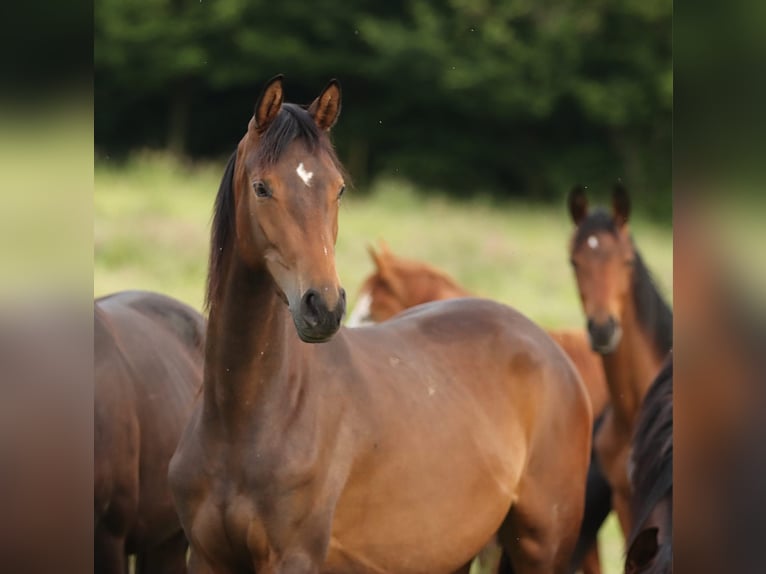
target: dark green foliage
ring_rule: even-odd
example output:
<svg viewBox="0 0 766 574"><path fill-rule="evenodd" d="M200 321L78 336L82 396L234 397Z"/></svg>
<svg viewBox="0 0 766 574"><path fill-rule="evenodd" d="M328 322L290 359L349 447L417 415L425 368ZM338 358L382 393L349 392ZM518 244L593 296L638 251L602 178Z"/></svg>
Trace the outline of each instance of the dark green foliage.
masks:
<svg viewBox="0 0 766 574"><path fill-rule="evenodd" d="M309 104L331 77L337 77L343 86L344 110L334 135L340 155L359 185L379 176L405 177L425 187L438 187L462 196L477 191L545 199L561 198L576 181L605 190L620 176L640 203L666 213L670 210L672 81L670 0L582 1L515 0L509 3L486 0L424 0L377 2L222 0L100 0L96 4L96 141L99 152L114 154L143 146L162 147L193 156L225 156L242 134L265 80L284 72L287 100Z"/></svg>

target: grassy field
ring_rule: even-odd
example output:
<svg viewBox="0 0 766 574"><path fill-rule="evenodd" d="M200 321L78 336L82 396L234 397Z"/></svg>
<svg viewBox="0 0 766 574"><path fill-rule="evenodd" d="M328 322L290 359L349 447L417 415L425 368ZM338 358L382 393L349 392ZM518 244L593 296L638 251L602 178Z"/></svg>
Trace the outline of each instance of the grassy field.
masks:
<svg viewBox="0 0 766 574"><path fill-rule="evenodd" d="M381 182L366 194L347 192L341 210L337 258L338 272L353 304L362 281L373 268L365 247L383 238L393 251L440 266L477 294L505 302L517 308L545 327L580 327L584 322L567 257L567 243L572 227L564 206L540 206L517 202L497 203L479 196L459 203L437 196L421 197L411 185L399 182ZM169 294L201 309L204 292L210 213L225 164L186 166L161 156L143 154L120 166L106 161L97 162L95 173L95 296L126 289L149 289ZM672 242L670 229L636 217L632 225L636 241L668 300L672 294ZM613 516L602 531L602 559L607 574L621 572L622 542Z"/></svg>

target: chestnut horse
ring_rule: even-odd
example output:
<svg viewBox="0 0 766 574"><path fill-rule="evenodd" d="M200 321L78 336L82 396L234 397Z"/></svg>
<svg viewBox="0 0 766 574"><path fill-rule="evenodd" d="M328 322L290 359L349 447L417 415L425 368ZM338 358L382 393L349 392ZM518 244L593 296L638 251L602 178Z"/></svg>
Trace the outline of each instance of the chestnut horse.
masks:
<svg viewBox="0 0 766 574"><path fill-rule="evenodd" d="M123 574L127 571L127 555L136 553L136 573L174 574L186 572L187 543L174 508L167 480L168 465L191 411L193 401L201 387L205 320L197 311L169 297L149 292L124 292L96 299L94 306L94 343L95 387L94 450L95 572Z"/></svg>
<svg viewBox="0 0 766 574"><path fill-rule="evenodd" d="M632 512L635 518L632 532L629 538L625 574L670 574L672 570L672 510L673 472L673 360L671 352L655 381L647 393L637 422L635 436L633 441L631 482L633 487Z"/></svg>
<svg viewBox="0 0 766 574"><path fill-rule="evenodd" d="M592 348L601 354L611 400L603 424L595 436L595 448L601 467L613 490L613 507L617 513L623 532L627 537L631 530L630 506L631 488L628 476L629 455L636 418L647 390L652 383L672 345L672 311L663 299L654 283L632 238L629 227L630 199L624 187L619 184L614 187L612 213L602 209L589 211L584 189L578 186L571 191L568 200L570 214L576 226L570 245L570 259L587 322L587 328Z"/></svg>
<svg viewBox="0 0 766 574"><path fill-rule="evenodd" d="M346 324L350 327L385 321L407 309L427 302L473 296L469 292L446 273L426 263L402 258L393 254L385 243L381 241L380 248L376 251L371 245L368 250L375 266L374 272L365 279L357 297L357 303ZM587 484L585 514L581 533L572 563L572 572L579 568L586 574L597 574L601 572L596 534L611 509L611 491L599 469L596 461L592 459ZM576 330L548 330L548 334L560 345L576 366L586 386L596 418L604 411L607 400L606 380L600 356L591 349L585 332Z"/></svg>
<svg viewBox="0 0 766 574"><path fill-rule="evenodd" d="M340 113L341 87L333 80L308 108L284 102L280 75L269 82L257 102L252 120L228 164L217 197L213 222L208 288L209 316L202 401L195 410L170 465L171 489L192 551L190 569L195 573L434 573L467 572L470 561L495 534L510 555L515 573L564 573L580 526L590 445L591 412L584 386L568 358L543 331L515 310L478 298L435 303L378 326L355 329L341 328L346 299L336 273L334 253L344 176L327 134Z"/></svg>

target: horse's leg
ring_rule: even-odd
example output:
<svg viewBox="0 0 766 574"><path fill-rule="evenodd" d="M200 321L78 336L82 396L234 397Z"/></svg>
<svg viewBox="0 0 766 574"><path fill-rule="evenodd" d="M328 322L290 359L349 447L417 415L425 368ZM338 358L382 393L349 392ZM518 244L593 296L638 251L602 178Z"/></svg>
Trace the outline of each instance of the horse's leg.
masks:
<svg viewBox="0 0 766 574"><path fill-rule="evenodd" d="M632 521L630 507L630 498L620 492L614 491L612 503L625 539L625 541L630 534L632 526Z"/></svg>
<svg viewBox="0 0 766 574"><path fill-rule="evenodd" d="M102 527L97 527L94 538L94 571L100 574L127 574L128 568L128 561L125 552L125 541L124 537L112 534Z"/></svg>
<svg viewBox="0 0 766 574"><path fill-rule="evenodd" d="M478 554L474 561L478 563L480 573L483 574L496 571L501 557L502 551L496 540L492 539Z"/></svg>
<svg viewBox="0 0 766 574"><path fill-rule="evenodd" d="M632 525L630 506L631 485L628 476L628 466L631 444L631 433L615 420L613 411L609 410L605 415L603 423L595 436L595 450L599 464L612 491L612 507L616 514L625 538L629 535Z"/></svg>
<svg viewBox="0 0 766 574"><path fill-rule="evenodd" d="M586 485L585 509L579 536L570 564L569 574L581 571L587 574L599 574L598 558L597 537L600 528L612 509L613 492L607 479L601 469L594 449L591 456ZM589 564L586 568L586 558Z"/></svg>
<svg viewBox="0 0 766 574"><path fill-rule="evenodd" d="M216 572L200 557L198 553L191 549L188 565L188 574L216 574Z"/></svg>
<svg viewBox="0 0 766 574"><path fill-rule="evenodd" d="M510 558L507 552L502 551L497 567L496 574L514 574L513 566L512 566Z"/></svg>
<svg viewBox="0 0 766 574"><path fill-rule="evenodd" d="M584 506L584 494L581 489L573 488L558 473L540 472L542 476L528 475L523 479L518 492L518 498L498 532L498 538L509 558L515 574L563 574L567 572L571 556L577 539ZM583 477L586 471L582 468Z"/></svg>
<svg viewBox="0 0 766 574"><path fill-rule="evenodd" d="M144 552L138 554L136 564L136 574L186 574L187 570L186 559L186 553L188 545L183 532L179 533L156 547Z"/></svg>
<svg viewBox="0 0 766 574"><path fill-rule="evenodd" d="M598 542L596 540L586 553L582 560L581 569L584 574L601 574L599 550Z"/></svg>

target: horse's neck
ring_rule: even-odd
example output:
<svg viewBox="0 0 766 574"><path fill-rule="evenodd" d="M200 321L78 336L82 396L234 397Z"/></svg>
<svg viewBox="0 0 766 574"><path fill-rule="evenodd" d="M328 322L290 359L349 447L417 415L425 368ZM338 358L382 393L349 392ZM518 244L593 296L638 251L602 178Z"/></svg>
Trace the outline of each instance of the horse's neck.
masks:
<svg viewBox="0 0 766 574"><path fill-rule="evenodd" d="M658 356L649 334L645 333L638 322L635 307L630 303L622 320L623 331L621 340L614 352L602 356L603 363L612 405L616 415L632 428L645 394L659 370L662 358Z"/></svg>
<svg viewBox="0 0 766 574"><path fill-rule="evenodd" d="M205 359L204 391L205 411L209 419L235 433L251 416L257 404L265 399L270 388L280 380L280 374L286 373L293 353L297 352L296 346L292 344L297 336L291 329L290 317L284 302L279 298L270 275L265 270L251 271L235 258L227 267L225 277L225 288L219 301L215 302L210 312Z"/></svg>

